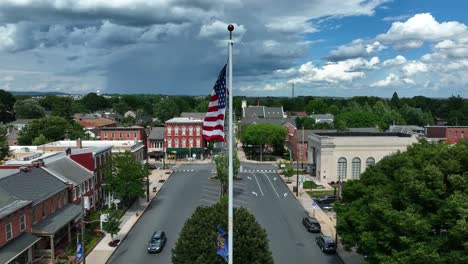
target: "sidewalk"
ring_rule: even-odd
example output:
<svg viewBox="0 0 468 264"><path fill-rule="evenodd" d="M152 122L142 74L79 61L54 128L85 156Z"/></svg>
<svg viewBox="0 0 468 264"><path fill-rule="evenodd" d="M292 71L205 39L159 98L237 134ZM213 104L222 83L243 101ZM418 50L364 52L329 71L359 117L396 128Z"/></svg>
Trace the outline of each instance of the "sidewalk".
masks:
<svg viewBox="0 0 468 264"><path fill-rule="evenodd" d="M146 196L133 203L131 207L124 214L121 219L120 232L113 239L118 239L123 240L142 215L146 209L149 204L146 200ZM114 252L118 247L112 247L108 246L108 243L111 242L111 238L109 234L106 234L105 236L94 248L86 257L86 263L97 264L105 264ZM172 170L163 170L157 169L152 171L151 175L149 176L150 184L150 202L159 192L165 181L161 183L158 181L162 179L167 180L172 174ZM157 187L157 192L152 191L153 187ZM170 174L166 174L167 171Z"/></svg>

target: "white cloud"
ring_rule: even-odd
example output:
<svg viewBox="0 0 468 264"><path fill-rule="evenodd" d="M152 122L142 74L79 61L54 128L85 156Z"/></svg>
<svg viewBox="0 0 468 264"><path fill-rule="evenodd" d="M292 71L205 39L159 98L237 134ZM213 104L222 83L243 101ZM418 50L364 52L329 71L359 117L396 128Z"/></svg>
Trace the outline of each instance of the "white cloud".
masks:
<svg viewBox="0 0 468 264"><path fill-rule="evenodd" d="M230 23L222 22L224 21L215 20L208 24L203 24L198 35L200 37L214 37L212 36L228 38L227 37L228 33L227 27ZM243 25L239 25L235 23L232 23L234 26L234 31L236 36L242 36L246 31L245 27Z"/></svg>
<svg viewBox="0 0 468 264"><path fill-rule="evenodd" d="M370 85L372 87L383 87L400 85L405 84L415 84L415 83L412 79L406 78L401 78L392 73L391 73L383 80L382 80L375 82Z"/></svg>
<svg viewBox="0 0 468 264"><path fill-rule="evenodd" d="M386 44L391 44L398 49L403 49L418 48L422 46L425 41L433 42L445 39L455 38L462 34L466 34L467 28L464 24L454 21L444 22L440 23L436 21L432 15L428 13L423 13L421 14L417 14L404 22L393 22L391 28L386 32L388 33L378 35L376 39Z"/></svg>
<svg viewBox="0 0 468 264"><path fill-rule="evenodd" d="M319 31L312 26L310 22L307 22L308 18L304 17L296 17L290 16L292 17L283 17L280 19L276 19L265 25L270 31L274 31L282 33L292 33L290 34L299 33L313 33Z"/></svg>
<svg viewBox="0 0 468 264"><path fill-rule="evenodd" d="M396 66L401 65L407 62L406 58L405 57L401 55L397 55L394 59L390 59L383 62L383 65L386 66Z"/></svg>
<svg viewBox="0 0 468 264"><path fill-rule="evenodd" d="M397 16L389 16L382 19L384 21L399 21L408 19L408 18L412 16L410 15L401 15Z"/></svg>
<svg viewBox="0 0 468 264"><path fill-rule="evenodd" d="M411 61L407 63L402 67L402 71L407 75L409 76L419 73L429 72L429 68L428 65L422 62L416 61Z"/></svg>
<svg viewBox="0 0 468 264"><path fill-rule="evenodd" d="M368 43L364 40L360 39L355 39L351 44L339 46L338 48L330 52L326 59L333 61L337 61L349 59L354 58L364 57L368 57L372 56L385 49L386 47L379 42L380 41L375 41Z"/></svg>
<svg viewBox="0 0 468 264"><path fill-rule="evenodd" d="M0 26L0 50L5 50L9 51L15 49L15 42L14 37L15 39L16 26L12 24L8 24L4 26Z"/></svg>

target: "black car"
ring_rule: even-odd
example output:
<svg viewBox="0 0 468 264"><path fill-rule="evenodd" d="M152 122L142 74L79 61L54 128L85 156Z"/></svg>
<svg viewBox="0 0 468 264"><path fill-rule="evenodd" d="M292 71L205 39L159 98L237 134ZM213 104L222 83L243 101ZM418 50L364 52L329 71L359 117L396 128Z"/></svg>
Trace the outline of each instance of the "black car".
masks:
<svg viewBox="0 0 468 264"><path fill-rule="evenodd" d="M315 200L320 203L325 202L334 202L339 198L335 195L327 195L320 197Z"/></svg>
<svg viewBox="0 0 468 264"><path fill-rule="evenodd" d="M332 253L336 252L336 245L334 241L331 237L322 235L318 236L315 238L317 244L322 251L328 253Z"/></svg>
<svg viewBox="0 0 468 264"><path fill-rule="evenodd" d="M154 232L148 244L147 249L148 253L157 253L161 252L165 244L167 239L164 231L158 231Z"/></svg>
<svg viewBox="0 0 468 264"><path fill-rule="evenodd" d="M321 227L319 222L316 218L310 217L304 217L302 221L303 224L309 232L313 232L318 233L321 231Z"/></svg>

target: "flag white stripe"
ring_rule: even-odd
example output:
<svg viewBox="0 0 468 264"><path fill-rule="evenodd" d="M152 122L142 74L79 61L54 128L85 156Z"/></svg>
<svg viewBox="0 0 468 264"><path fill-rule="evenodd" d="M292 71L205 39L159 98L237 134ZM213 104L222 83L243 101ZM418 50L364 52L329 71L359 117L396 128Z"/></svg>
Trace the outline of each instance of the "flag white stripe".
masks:
<svg viewBox="0 0 468 264"><path fill-rule="evenodd" d="M224 137L224 132L220 130L215 130L211 131L206 131L202 134L204 135L209 136L217 135L220 135Z"/></svg>
<svg viewBox="0 0 468 264"><path fill-rule="evenodd" d="M209 122L205 121L203 124L203 126L208 127L213 127L218 125L222 125L224 124L224 120L216 120L218 121L213 121Z"/></svg>

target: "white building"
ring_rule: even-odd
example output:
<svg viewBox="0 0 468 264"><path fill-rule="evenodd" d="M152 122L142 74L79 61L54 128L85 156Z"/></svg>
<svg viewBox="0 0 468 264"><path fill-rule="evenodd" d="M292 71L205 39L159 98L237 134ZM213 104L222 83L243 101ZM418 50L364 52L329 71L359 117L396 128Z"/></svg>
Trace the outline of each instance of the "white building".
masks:
<svg viewBox="0 0 468 264"><path fill-rule="evenodd" d="M376 163L389 154L399 151L406 151L407 147L412 144L417 142L416 136L412 136L404 133L381 133L359 132L316 132L308 137L308 144L309 170L312 176L316 176L320 181L329 182L345 181L349 179L359 179L361 174L368 166Z"/></svg>

